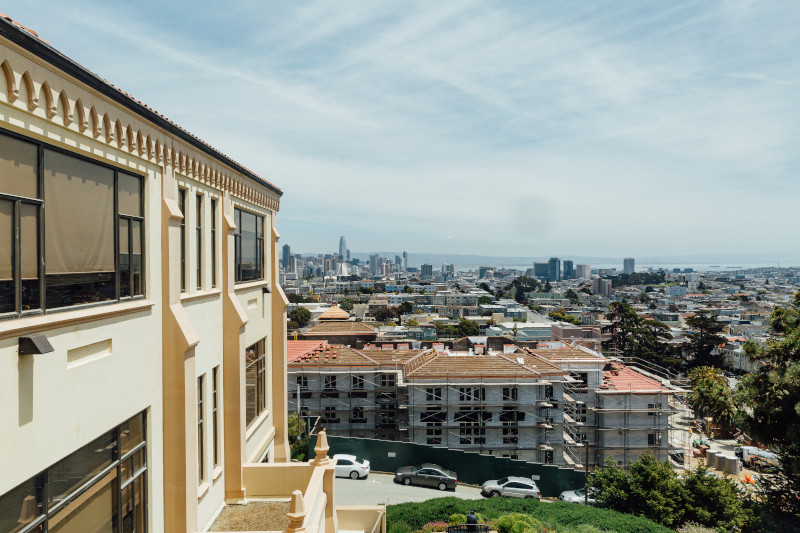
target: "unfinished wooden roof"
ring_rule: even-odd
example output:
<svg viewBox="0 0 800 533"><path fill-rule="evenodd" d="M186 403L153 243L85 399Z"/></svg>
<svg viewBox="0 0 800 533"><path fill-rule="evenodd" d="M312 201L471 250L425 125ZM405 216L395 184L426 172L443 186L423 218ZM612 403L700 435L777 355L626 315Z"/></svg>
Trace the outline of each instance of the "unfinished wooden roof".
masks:
<svg viewBox="0 0 800 533"><path fill-rule="evenodd" d="M321 323L313 327L304 333L304 335L325 334L325 335L336 334L355 334L366 333L377 334L375 328L362 322L340 321L330 321Z"/></svg>

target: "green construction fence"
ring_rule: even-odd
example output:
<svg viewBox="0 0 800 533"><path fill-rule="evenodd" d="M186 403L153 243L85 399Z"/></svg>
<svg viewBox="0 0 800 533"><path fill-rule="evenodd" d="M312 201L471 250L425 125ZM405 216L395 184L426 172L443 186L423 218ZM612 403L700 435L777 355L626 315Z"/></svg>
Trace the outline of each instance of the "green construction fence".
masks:
<svg viewBox="0 0 800 533"><path fill-rule="evenodd" d="M372 471L394 473L400 466L415 465L426 462L434 463L457 473L459 483L482 485L485 481L510 476L526 477L535 479L543 497L556 497L563 491L584 487L585 472L549 464L535 463L459 450L414 443L350 437L328 436L329 456L337 454L350 454L362 459L369 460ZM308 457L313 459L317 436L313 434L309 441Z"/></svg>

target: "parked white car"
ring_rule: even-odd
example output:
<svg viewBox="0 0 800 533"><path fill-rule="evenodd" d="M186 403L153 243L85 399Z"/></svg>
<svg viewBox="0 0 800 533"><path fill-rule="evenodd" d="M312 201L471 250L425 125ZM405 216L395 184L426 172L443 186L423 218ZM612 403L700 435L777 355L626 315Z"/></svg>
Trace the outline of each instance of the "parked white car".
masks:
<svg viewBox="0 0 800 533"><path fill-rule="evenodd" d="M584 504L585 503L592 505L596 503L595 495L597 490L589 487L588 492L588 500L586 497L586 488L581 488L573 491L565 491L560 494L558 499L561 501Z"/></svg>
<svg viewBox="0 0 800 533"><path fill-rule="evenodd" d="M333 456L335 463L335 473L336 477L348 477L352 479L362 479L367 477L370 471L370 465L369 461L359 461L354 455L338 454Z"/></svg>
<svg viewBox="0 0 800 533"><path fill-rule="evenodd" d="M490 480L485 482L482 486L481 494L486 497L494 497L501 496L523 498L533 498L540 499L541 495L537 485L532 479L520 477L505 477L498 480Z"/></svg>

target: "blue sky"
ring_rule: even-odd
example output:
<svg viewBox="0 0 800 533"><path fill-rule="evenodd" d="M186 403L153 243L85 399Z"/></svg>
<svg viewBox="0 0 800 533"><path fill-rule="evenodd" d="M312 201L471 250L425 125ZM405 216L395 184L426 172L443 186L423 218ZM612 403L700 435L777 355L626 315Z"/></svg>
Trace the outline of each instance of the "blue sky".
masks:
<svg viewBox="0 0 800 533"><path fill-rule="evenodd" d="M627 256L748 252L779 259L798 256L800 237L800 4L789 2L307 2L75 2L7 1L2 10L78 61L284 189L279 225L283 241L299 252L332 252L343 233L352 251L395 250L497 255Z"/></svg>

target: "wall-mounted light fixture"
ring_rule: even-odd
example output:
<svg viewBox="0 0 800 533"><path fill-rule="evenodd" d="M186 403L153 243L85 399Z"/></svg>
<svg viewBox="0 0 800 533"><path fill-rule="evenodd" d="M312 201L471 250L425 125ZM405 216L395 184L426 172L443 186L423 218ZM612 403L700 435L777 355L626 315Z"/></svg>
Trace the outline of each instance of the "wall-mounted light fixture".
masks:
<svg viewBox="0 0 800 533"><path fill-rule="evenodd" d="M44 334L34 334L32 335L19 337L19 355L38 354L42 354L55 351Z"/></svg>

